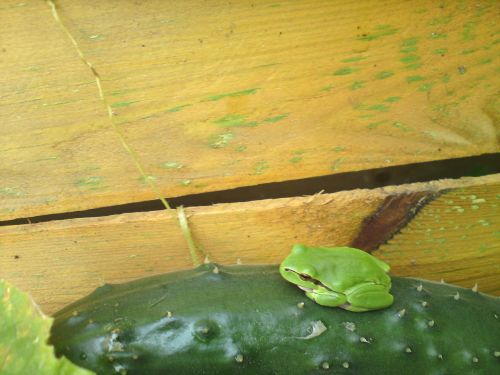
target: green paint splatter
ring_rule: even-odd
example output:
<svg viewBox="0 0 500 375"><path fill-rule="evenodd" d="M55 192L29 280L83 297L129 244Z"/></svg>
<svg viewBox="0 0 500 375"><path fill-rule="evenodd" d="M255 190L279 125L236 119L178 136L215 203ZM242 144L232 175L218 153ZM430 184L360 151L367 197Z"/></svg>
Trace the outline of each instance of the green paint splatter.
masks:
<svg viewBox="0 0 500 375"><path fill-rule="evenodd" d="M136 102L132 101L124 101L122 102L116 102L112 104L111 105L112 108L116 108L127 107Z"/></svg>
<svg viewBox="0 0 500 375"><path fill-rule="evenodd" d="M183 180L179 183L183 186L189 186L192 182L192 181L188 179L185 179Z"/></svg>
<svg viewBox="0 0 500 375"><path fill-rule="evenodd" d="M289 159L290 162L295 164L298 163L303 160L303 157L301 156L295 156Z"/></svg>
<svg viewBox="0 0 500 375"><path fill-rule="evenodd" d="M416 37L411 37L413 38L409 38L403 41L400 50L400 52L405 53L413 52L417 50L417 48L416 46L418 42L418 38Z"/></svg>
<svg viewBox="0 0 500 375"><path fill-rule="evenodd" d="M332 162L331 167L331 168L333 171L337 171L345 162L345 158L339 158Z"/></svg>
<svg viewBox="0 0 500 375"><path fill-rule="evenodd" d="M24 196L25 194L25 193L18 189L9 187L2 187L4 188L0 188L0 195L4 196L15 197Z"/></svg>
<svg viewBox="0 0 500 375"><path fill-rule="evenodd" d="M478 64L482 65L491 63L494 60L491 58L484 58L480 60L479 60Z"/></svg>
<svg viewBox="0 0 500 375"><path fill-rule="evenodd" d="M211 101L216 101L229 97L237 97L256 94L255 93L261 88L253 88L249 89L232 92L219 94L211 96L203 100L202 101L202 102Z"/></svg>
<svg viewBox="0 0 500 375"><path fill-rule="evenodd" d="M354 81L351 86L351 89L354 90L360 89L364 87L365 81Z"/></svg>
<svg viewBox="0 0 500 375"><path fill-rule="evenodd" d="M268 168L269 170L269 165L267 161L259 161L255 163L253 169L253 175L260 175L264 173Z"/></svg>
<svg viewBox="0 0 500 375"><path fill-rule="evenodd" d="M361 61L366 59L366 57L360 56L356 56L354 57L346 58L340 61L347 63L352 62L356 62Z"/></svg>
<svg viewBox="0 0 500 375"><path fill-rule="evenodd" d="M264 122L271 123L275 123L284 119L288 117L289 114L287 113L288 114L283 114L272 117L269 117L263 120Z"/></svg>
<svg viewBox="0 0 500 375"><path fill-rule="evenodd" d="M330 84L330 85L325 86L320 89L320 91L325 92L330 92L333 88L334 86Z"/></svg>
<svg viewBox="0 0 500 375"><path fill-rule="evenodd" d="M353 74L352 73L359 71L359 68L349 67L345 67L337 70L332 74L338 76Z"/></svg>
<svg viewBox="0 0 500 375"><path fill-rule="evenodd" d="M255 69L260 68L265 68L273 66L280 65L280 63L270 63L266 64L258 65L254 67Z"/></svg>
<svg viewBox="0 0 500 375"><path fill-rule="evenodd" d="M112 96L115 97L121 96L127 93L126 91L115 91L109 94Z"/></svg>
<svg viewBox="0 0 500 375"><path fill-rule="evenodd" d="M401 130L406 132L411 130L407 125L401 122L395 122L391 125L394 127Z"/></svg>
<svg viewBox="0 0 500 375"><path fill-rule="evenodd" d="M438 25L442 25L447 24L452 20L452 16L450 15L446 15L448 16L444 16L436 18L433 19L428 22L428 25L433 26Z"/></svg>
<svg viewBox="0 0 500 375"><path fill-rule="evenodd" d="M25 69L23 69L23 71L38 72L42 71L42 67L38 65L32 65Z"/></svg>
<svg viewBox="0 0 500 375"><path fill-rule="evenodd" d="M216 124L223 127L237 127L241 126L252 127L257 125L257 121L251 121L247 122L246 117L246 115L238 114L229 114L225 116L223 116L223 117L213 121Z"/></svg>
<svg viewBox="0 0 500 375"><path fill-rule="evenodd" d="M405 64L408 64L413 63L419 60L419 56L413 54L409 54L400 59L401 62Z"/></svg>
<svg viewBox="0 0 500 375"><path fill-rule="evenodd" d="M384 100L384 102L393 103L397 102L401 100L401 97L397 96L391 96L393 97L389 97Z"/></svg>
<svg viewBox="0 0 500 375"><path fill-rule="evenodd" d="M172 113L180 111L187 107L191 106L191 104L183 104L185 105L181 105L169 108L170 109L165 110L165 112L170 113Z"/></svg>
<svg viewBox="0 0 500 375"><path fill-rule="evenodd" d="M364 34L362 35L357 37L357 40L364 41L371 41L387 36L392 35L398 32L399 29L393 27L389 25L378 25L372 33Z"/></svg>
<svg viewBox="0 0 500 375"><path fill-rule="evenodd" d="M478 251L479 253L483 253L489 249L488 245L484 244L481 244L479 247Z"/></svg>
<svg viewBox="0 0 500 375"><path fill-rule="evenodd" d="M405 68L408 70L415 70L421 67L422 65L422 63L418 62L418 63L406 65Z"/></svg>
<svg viewBox="0 0 500 375"><path fill-rule="evenodd" d="M401 53L408 53L417 51L417 47L415 46L404 46L406 47L401 47L400 50Z"/></svg>
<svg viewBox="0 0 500 375"><path fill-rule="evenodd" d="M406 79L407 83L410 83L424 80L424 77L423 77L419 75L414 75L416 76L408 76Z"/></svg>
<svg viewBox="0 0 500 375"><path fill-rule="evenodd" d="M463 40L468 40L466 41L472 40L476 38L476 35L474 34L474 30L477 24L476 22L468 22L464 25L462 35Z"/></svg>
<svg viewBox="0 0 500 375"><path fill-rule="evenodd" d="M467 49L462 51L463 56L464 55L467 55L477 52L477 49L473 48L469 49Z"/></svg>
<svg viewBox="0 0 500 375"><path fill-rule="evenodd" d="M79 179L76 183L76 185L82 187L90 187L90 188L94 187L94 188L101 184L101 183L103 180L103 178L99 176L92 176L87 178Z"/></svg>
<svg viewBox="0 0 500 375"><path fill-rule="evenodd" d="M58 159L58 156L57 155L53 155L51 156L50 156L43 158L34 160L38 162L43 161L54 160Z"/></svg>
<svg viewBox="0 0 500 375"><path fill-rule="evenodd" d="M165 162L161 164L160 165L161 168L168 169L180 169L184 167L184 165L180 163L173 161L168 161L170 162Z"/></svg>
<svg viewBox="0 0 500 375"><path fill-rule="evenodd" d="M423 84L417 89L422 92L427 92L431 90L434 84L432 83L424 83L426 84Z"/></svg>
<svg viewBox="0 0 500 375"><path fill-rule="evenodd" d="M209 145L213 148L218 149L226 147L229 142L234 138L234 134L229 132L225 133L224 133L216 135Z"/></svg>
<svg viewBox="0 0 500 375"><path fill-rule="evenodd" d="M337 152L341 152L345 150L346 148L343 146L336 146L332 148L332 151Z"/></svg>
<svg viewBox="0 0 500 375"><path fill-rule="evenodd" d="M156 177L152 175L148 175L146 176L142 176L138 178L142 183L146 184L150 182L154 182L157 181L157 177Z"/></svg>
<svg viewBox="0 0 500 375"><path fill-rule="evenodd" d="M98 41L106 39L104 37L104 36L97 34L93 35L88 36L89 39Z"/></svg>
<svg viewBox="0 0 500 375"><path fill-rule="evenodd" d="M440 49L436 49L432 52L435 54L442 55L444 55L448 53L448 49L446 48L438 48Z"/></svg>
<svg viewBox="0 0 500 375"><path fill-rule="evenodd" d="M433 32L430 34L430 38L433 39L445 39L449 36L448 35L444 33Z"/></svg>
<svg viewBox="0 0 500 375"><path fill-rule="evenodd" d="M242 152L246 151L247 147L248 146L242 145L238 146L235 150L238 152Z"/></svg>
<svg viewBox="0 0 500 375"><path fill-rule="evenodd" d="M385 79L394 75L394 73L390 71L384 71L377 73L375 76L376 79Z"/></svg>
<svg viewBox="0 0 500 375"><path fill-rule="evenodd" d="M372 105L367 107L368 110L371 110L385 112L389 110L389 107L385 105L381 104L376 104L378 105Z"/></svg>
<svg viewBox="0 0 500 375"><path fill-rule="evenodd" d="M374 129L381 125L382 125L388 122L388 120L380 120L382 121L374 122L373 122L367 125L367 128L370 129Z"/></svg>

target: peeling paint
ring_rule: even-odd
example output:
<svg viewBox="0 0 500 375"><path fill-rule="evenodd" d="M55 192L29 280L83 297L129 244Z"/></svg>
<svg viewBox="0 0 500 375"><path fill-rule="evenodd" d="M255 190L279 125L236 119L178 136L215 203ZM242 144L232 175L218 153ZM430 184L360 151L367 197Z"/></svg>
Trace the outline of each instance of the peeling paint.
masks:
<svg viewBox="0 0 500 375"><path fill-rule="evenodd" d="M406 79L407 83L410 83L424 80L424 77L423 77L419 75L414 75L416 76L408 76Z"/></svg>
<svg viewBox="0 0 500 375"><path fill-rule="evenodd" d="M121 102L116 102L111 104L111 108L116 108L127 107L136 102L132 101L123 101Z"/></svg>
<svg viewBox="0 0 500 375"><path fill-rule="evenodd" d="M252 175L260 175L264 173L270 167L267 161L259 161L254 164L253 171Z"/></svg>
<svg viewBox="0 0 500 375"><path fill-rule="evenodd" d="M27 195L21 190L16 188L6 187L2 187L4 188L0 188L0 196L2 196L17 197Z"/></svg>
<svg viewBox="0 0 500 375"><path fill-rule="evenodd" d="M98 176L91 176L86 178L80 179L76 182L76 185L82 187L96 187L102 183L103 179L102 177Z"/></svg>
<svg viewBox="0 0 500 375"><path fill-rule="evenodd" d="M247 121L246 117L248 117L246 115L238 114L230 114L223 116L223 117L213 121L216 124L223 127L238 127L242 126L251 127L258 125L256 121Z"/></svg>
<svg viewBox="0 0 500 375"><path fill-rule="evenodd" d="M354 81L351 86L351 89L354 90L360 89L364 87L365 81Z"/></svg>
<svg viewBox="0 0 500 375"><path fill-rule="evenodd" d="M211 148L215 148L217 149L226 147L230 141L234 138L234 134L230 132L226 132L228 133L224 133L216 135L209 144Z"/></svg>
<svg viewBox="0 0 500 375"><path fill-rule="evenodd" d="M250 95L254 95L261 88L250 88L252 89L248 89L237 91L226 93L219 94L207 97L206 99L202 100L202 102L211 101L217 101L225 98L232 97L237 97Z"/></svg>
<svg viewBox="0 0 500 375"><path fill-rule="evenodd" d="M184 165L180 163L173 161L168 161L170 162L165 162L161 164L160 165L161 168L168 169L179 169L184 168Z"/></svg>
<svg viewBox="0 0 500 375"><path fill-rule="evenodd" d="M366 57L362 56L353 56L355 57L346 58L340 61L343 62L347 63L352 62L356 62L364 60L366 60Z"/></svg>
<svg viewBox="0 0 500 375"><path fill-rule="evenodd" d="M337 70L333 73L333 75L340 76L344 75L348 75L360 70L359 68L351 67L344 67Z"/></svg>
<svg viewBox="0 0 500 375"><path fill-rule="evenodd" d="M183 105L179 105L174 107L168 108L170 109L165 110L165 112L170 113L172 113L180 111L192 105L190 104L185 104Z"/></svg>
<svg viewBox="0 0 500 375"><path fill-rule="evenodd" d="M377 25L375 29L375 31L358 36L357 40L364 41L371 41L382 38L383 37L392 35L398 32L400 30L390 25Z"/></svg>
<svg viewBox="0 0 500 375"><path fill-rule="evenodd" d="M394 73L390 71L384 71L377 73L375 76L375 78L380 79L385 79L390 77L394 75Z"/></svg>
<svg viewBox="0 0 500 375"><path fill-rule="evenodd" d="M401 100L401 97L397 96L391 96L393 97L389 97L384 100L384 102L393 103L397 102Z"/></svg>
<svg viewBox="0 0 500 375"><path fill-rule="evenodd" d="M265 122L270 123L274 123L282 120L288 117L289 114L287 113L285 114L283 114L272 117L269 117L263 120Z"/></svg>

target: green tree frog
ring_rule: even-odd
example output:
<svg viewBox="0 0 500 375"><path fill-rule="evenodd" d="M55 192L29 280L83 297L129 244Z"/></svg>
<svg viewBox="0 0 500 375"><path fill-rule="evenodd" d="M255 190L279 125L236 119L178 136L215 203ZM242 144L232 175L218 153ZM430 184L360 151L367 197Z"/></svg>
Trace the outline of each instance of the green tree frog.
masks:
<svg viewBox="0 0 500 375"><path fill-rule="evenodd" d="M306 296L321 305L331 307L340 307L350 311L361 312L380 309L390 306L393 302L393 296L389 293L391 286L391 279L387 273L391 266L361 250L347 247L325 248L317 247L308 247L297 243L293 248L291 254L280 264L280 273L287 280L306 292Z"/></svg>

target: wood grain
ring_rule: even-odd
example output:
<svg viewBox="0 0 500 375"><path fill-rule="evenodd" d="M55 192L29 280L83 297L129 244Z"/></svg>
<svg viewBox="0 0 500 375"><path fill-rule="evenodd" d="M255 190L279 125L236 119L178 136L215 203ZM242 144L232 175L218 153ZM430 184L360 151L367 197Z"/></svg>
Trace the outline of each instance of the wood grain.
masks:
<svg viewBox="0 0 500 375"><path fill-rule="evenodd" d="M402 231L372 254L388 262L400 274L406 276L416 276L429 279L450 281L470 288L477 284L480 290L485 290L500 294L500 183L488 185L478 185L473 187L454 189L443 194L423 207L416 217L407 224Z"/></svg>
<svg viewBox="0 0 500 375"><path fill-rule="evenodd" d="M498 5L495 1L451 2L386 0L382 1L225 1L57 1L58 13L101 78L105 95L130 146L136 151L150 179L154 179L166 197L349 171L479 154L498 151L498 60L499 50ZM73 45L52 17L46 2L36 0L20 1L8 0L0 3L0 119L0 220L72 211L152 199L156 197L138 172L109 123L90 71L80 60Z"/></svg>
<svg viewBox="0 0 500 375"><path fill-rule="evenodd" d="M194 207L186 209L195 238L213 260L223 264L279 263L288 253L294 243L329 246L349 245L359 234L366 219L374 215L389 197L419 193L434 194L452 189L424 207L410 223L410 228L421 228L408 235L406 228L385 246L380 254L393 266L392 274L422 276L438 280L442 277L470 288L477 281L481 291L500 294L498 217L500 174L485 177L441 181L370 190L360 190L312 196L216 205L208 207ZM105 282L120 282L192 266L188 250L175 218L168 211L118 215L107 217L58 221L29 225L0 227L0 278L5 278L22 289L30 292L43 309L50 313L86 294ZM454 211L457 205L463 207L462 219L445 231L440 227L448 225L444 219L434 227L427 217L428 213L445 206ZM427 253L429 238L435 239L432 245L441 246L442 238L448 238L445 257L439 248ZM457 241L455 231L463 229L467 237ZM428 237L426 225L438 232L439 236ZM470 203L473 195L478 203ZM480 205L478 210L471 207L475 204ZM463 228L454 229L457 224ZM461 196L468 197L463 202Z"/></svg>

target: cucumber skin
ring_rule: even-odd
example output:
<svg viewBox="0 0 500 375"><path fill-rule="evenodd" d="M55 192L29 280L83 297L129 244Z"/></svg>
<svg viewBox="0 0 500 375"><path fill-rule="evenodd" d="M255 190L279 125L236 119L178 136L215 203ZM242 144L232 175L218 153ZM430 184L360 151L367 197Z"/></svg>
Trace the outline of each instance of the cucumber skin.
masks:
<svg viewBox="0 0 500 375"><path fill-rule="evenodd" d="M170 273L117 285L106 285L55 314L50 340L59 355L64 355L77 364L101 374L159 374L402 374L500 374L499 314L500 299L455 286L414 279L392 277L392 293L396 300L391 307L383 310L357 313L317 305L295 286L281 279L277 266L224 266L208 264L192 270ZM313 324L320 320L327 329L318 336L309 338Z"/></svg>

